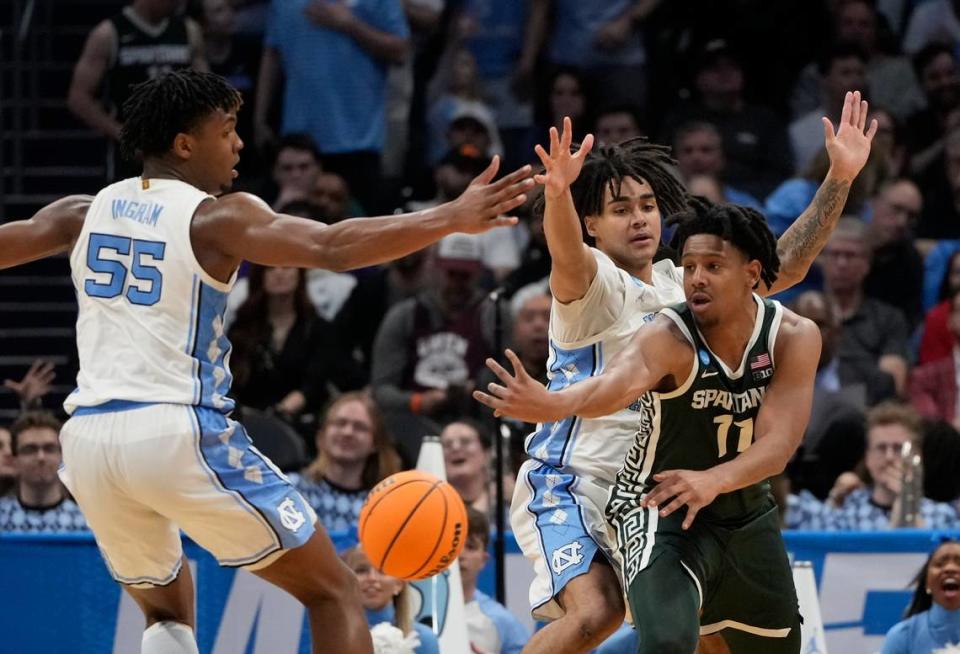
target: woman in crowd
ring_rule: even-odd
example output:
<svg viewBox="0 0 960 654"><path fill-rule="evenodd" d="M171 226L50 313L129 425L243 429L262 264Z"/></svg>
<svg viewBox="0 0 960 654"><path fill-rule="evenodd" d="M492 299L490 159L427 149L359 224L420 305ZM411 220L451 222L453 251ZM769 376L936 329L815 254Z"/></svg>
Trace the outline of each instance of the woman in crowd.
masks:
<svg viewBox="0 0 960 654"><path fill-rule="evenodd" d="M937 652L956 651L950 646L960 644L960 542L951 539L943 541L933 552L921 569L915 580L916 588L911 602L905 614L905 619L897 624L888 632L881 654L933 654Z"/></svg>
<svg viewBox="0 0 960 654"><path fill-rule="evenodd" d="M401 470L401 460L389 437L379 410L368 395L358 392L351 392L340 396L331 405L316 436L317 458L299 475L292 476L292 480L300 492L315 510L322 525L329 531L339 532L348 531L356 527L361 507L369 492L378 481Z"/></svg>
<svg viewBox="0 0 960 654"><path fill-rule="evenodd" d="M341 557L349 568L356 574L359 584L362 603L366 611L366 617L371 628L376 629L379 624L386 623L401 629L409 644L414 634L419 643L412 651L416 654L439 654L439 644L436 637L430 629L424 625L414 621L414 608L411 603L411 595L407 585L403 580L384 574L374 567L362 549L358 546L342 552Z"/></svg>

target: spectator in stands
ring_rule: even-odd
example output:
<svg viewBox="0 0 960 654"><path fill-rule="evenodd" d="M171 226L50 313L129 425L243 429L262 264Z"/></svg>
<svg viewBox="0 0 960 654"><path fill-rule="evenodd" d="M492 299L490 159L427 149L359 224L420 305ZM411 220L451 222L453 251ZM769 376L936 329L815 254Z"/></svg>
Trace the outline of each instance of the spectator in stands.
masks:
<svg viewBox="0 0 960 654"><path fill-rule="evenodd" d="M954 341L952 355L919 365L911 372L910 387L910 400L915 409L923 416L943 420L960 427L960 416L957 412L958 388L957 380L958 364L960 360L960 349L957 345L957 339L960 334L960 292L955 292L950 301L951 310L946 323Z"/></svg>
<svg viewBox="0 0 960 654"><path fill-rule="evenodd" d="M960 289L960 242L942 242L927 257L925 264L927 268L924 294L925 298L929 296L932 279L936 278L939 288L936 292L938 303L927 312L924 323L918 363L922 365L952 356L956 340L950 328L949 321L952 311L952 298ZM947 253L941 251L940 245L950 245L951 251L947 258L946 270L941 269L939 277L935 277L935 270L931 269L932 259L943 261L944 257L939 255Z"/></svg>
<svg viewBox="0 0 960 654"><path fill-rule="evenodd" d="M514 211L525 231L525 237L519 240L527 242L520 258L520 265L502 281L505 297L511 297L521 289L527 285L539 282L549 276L551 263L551 257L546 244L542 216L532 210L542 193L543 186L537 186L529 192L527 202Z"/></svg>
<svg viewBox="0 0 960 654"><path fill-rule="evenodd" d="M591 107L588 96L587 79L578 69L570 67L561 67L552 74L546 89L546 95L538 100L537 107L537 125L535 129L535 141L543 145L549 144L549 128L554 127L561 130L564 117L569 117L573 125L575 142L581 140L590 124Z"/></svg>
<svg viewBox="0 0 960 654"><path fill-rule="evenodd" d="M598 145L616 145L633 138L644 136L643 122L641 118L641 112L638 107L627 104L623 105L610 105L598 111L595 117L594 132Z"/></svg>
<svg viewBox="0 0 960 654"><path fill-rule="evenodd" d="M845 97L848 92L867 89L866 74L867 57L858 45L851 43L840 43L834 46L819 60L817 65L820 76L820 102L817 107L792 122L789 129L795 171L801 171L806 169L821 147L823 128L822 117L827 116L834 125L838 124Z"/></svg>
<svg viewBox="0 0 960 654"><path fill-rule="evenodd" d="M388 310L402 301L413 298L426 287L429 251L421 250L393 262L360 279L343 305L335 320L337 340L344 352L349 354L353 362L357 387L365 385L369 380L374 342L379 328Z"/></svg>
<svg viewBox="0 0 960 654"><path fill-rule="evenodd" d="M468 505L467 510L468 530L464 547L458 558L464 602L464 610L468 636L473 651L488 654L519 654L530 637L529 632L506 607L477 589L477 581L489 558L490 522L484 513Z"/></svg>
<svg viewBox="0 0 960 654"><path fill-rule="evenodd" d="M957 124L945 138L943 156L934 163L920 181L925 201L923 210L917 225L916 234L919 240L918 245L924 251L928 251L935 247L935 240L960 239L960 109L957 113Z"/></svg>
<svg viewBox="0 0 960 654"><path fill-rule="evenodd" d="M902 309L911 330L921 322L923 317L922 294L924 269L923 259L913 243L912 231L922 211L923 199L917 186L909 179L901 178L886 183L881 186L876 196L871 200L872 218L868 230L872 254L870 270L864 283L865 295Z"/></svg>
<svg viewBox="0 0 960 654"><path fill-rule="evenodd" d="M910 441L916 449L922 446L922 427L919 416L910 408L899 404L884 403L870 410L867 416L867 448L864 460L866 475L866 486L852 491L843 501L841 506L829 517L829 528L850 531L854 530L873 531L900 526L895 523L902 491L902 447ZM924 496L920 502L920 526L929 529L950 529L959 526L956 510L948 504L934 502Z"/></svg>
<svg viewBox="0 0 960 654"><path fill-rule="evenodd" d="M811 530L816 531L826 529L831 511L831 507L812 494L809 489L803 488L798 490L794 488L790 478L783 473L771 479L771 490L780 512L781 530Z"/></svg>
<svg viewBox="0 0 960 654"><path fill-rule="evenodd" d="M661 2L641 0L581 0L577 2L550 0L536 0L530 4L521 64L528 75L542 50L544 59L551 68L564 67L577 67L604 92L610 102L628 102L641 106L646 105L647 56L642 28L647 18Z"/></svg>
<svg viewBox="0 0 960 654"><path fill-rule="evenodd" d="M29 412L21 415L11 426L11 441L17 474L16 493L0 498L0 532L39 533L56 533L88 531L86 522L79 508L68 495L58 476L58 469L62 462L59 435L61 424L53 415L45 412Z"/></svg>
<svg viewBox="0 0 960 654"><path fill-rule="evenodd" d="M907 119L905 132L910 175L922 175L943 152L946 134L958 125L956 111L960 106L960 78L956 56L951 46L932 42L913 57L914 68L926 100L926 107L916 112Z"/></svg>
<svg viewBox="0 0 960 654"><path fill-rule="evenodd" d="M925 2L916 3L904 34L903 45L905 51L912 54L920 51L927 45L937 43L953 48L960 40L960 13L956 3L951 0L929 0Z"/></svg>
<svg viewBox="0 0 960 654"><path fill-rule="evenodd" d="M434 179L438 193L433 199L422 202L409 202L405 208L409 211L419 211L435 207L445 202L456 199L465 191L473 179L489 165L491 158L471 145L463 145L447 152L438 163L434 171ZM520 254L518 240L521 228L515 226L495 228L479 235L470 235L479 245L482 263L499 281L520 265Z"/></svg>
<svg viewBox="0 0 960 654"><path fill-rule="evenodd" d="M42 409L42 398L48 394L56 377L55 366L52 362L41 359L36 359L20 381L9 379L4 379L3 386L16 393L19 398L21 411Z"/></svg>
<svg viewBox="0 0 960 654"><path fill-rule="evenodd" d="M320 153L311 137L306 134L287 134L278 142L272 172L272 180L276 187L275 199L271 205L277 209L295 200L307 200L315 190L318 179L322 172L320 161Z"/></svg>
<svg viewBox="0 0 960 654"><path fill-rule="evenodd" d="M694 58L692 83L695 94L693 101L683 103L671 111L663 129L662 142L672 142L676 127L691 122L707 122L714 125L722 136L726 165L726 182L758 198L764 197L794 171L788 135L784 123L778 115L770 109L747 102L744 94L746 83L743 67L738 55L725 39L711 39L700 45ZM823 132L822 126L816 142L821 144Z"/></svg>
<svg viewBox="0 0 960 654"><path fill-rule="evenodd" d="M934 550L922 567L914 580L915 590L904 619L888 631L881 654L912 654L948 652L960 641L960 571L960 543L953 538L942 541Z"/></svg>
<svg viewBox="0 0 960 654"><path fill-rule="evenodd" d="M495 490L491 481L491 434L478 423L468 418L460 418L446 425L441 432L440 437L443 450L445 467L448 482L456 489L467 505L491 516L495 505ZM512 496L513 478L508 472L505 479L505 488L504 495L507 503Z"/></svg>
<svg viewBox="0 0 960 654"><path fill-rule="evenodd" d="M482 255L478 241L468 235L454 234L441 240L435 251L436 282L414 298L398 303L388 312L381 325L374 345L371 381L375 398L388 415L392 424L409 424L400 440L415 439L431 431L436 434L438 425L471 413L476 409L470 396L476 376L492 349L493 303L484 302L478 283L482 270Z"/></svg>
<svg viewBox="0 0 960 654"><path fill-rule="evenodd" d="M5 496L14 489L16 485L17 471L15 460L12 449L12 438L11 433L8 427L4 425L0 425L0 497Z"/></svg>
<svg viewBox="0 0 960 654"><path fill-rule="evenodd" d="M295 423L302 414L316 413L327 400L330 364L337 350L331 325L319 317L307 296L305 270L293 268L270 268L251 266L249 278L249 295L237 312L236 320L227 332L233 347L229 366L234 376L233 391L238 403L258 409L271 408L284 418Z"/></svg>
<svg viewBox="0 0 960 654"><path fill-rule="evenodd" d="M401 0L358 0L348 3L314 0L292 3L287 0L272 0L267 27L254 118L258 145L273 139L268 122L270 106L284 79L281 133L305 132L311 135L323 154L323 167L344 177L352 192L367 212L374 213L381 209L381 155L385 140L387 66L405 61L409 46L409 31Z"/></svg>
<svg viewBox="0 0 960 654"><path fill-rule="evenodd" d="M869 108L871 117L877 120L878 128L872 144L872 151L876 152L881 162L882 176L887 179L897 179L906 172L906 161L907 155L904 137L903 121L897 120L891 113L881 106L872 103Z"/></svg>
<svg viewBox="0 0 960 654"><path fill-rule="evenodd" d="M811 415L800 449L789 467L790 481L794 491L808 491L821 500L826 498L837 477L845 471L852 470L864 455L865 443L864 409L866 404L893 394L893 384L889 376L874 370L872 375L863 373L844 364L837 355L842 329L835 303L821 292L807 291L799 296L790 306L796 313L813 321L820 330L822 345L815 383ZM814 516L817 511L795 507L788 525L796 529L801 515Z"/></svg>
<svg viewBox="0 0 960 654"><path fill-rule="evenodd" d="M318 206L324 223L333 224L351 217L352 213L350 206L351 201L350 190L345 180L341 176L334 173L324 172L319 174L312 190L309 195L309 200Z"/></svg>
<svg viewBox="0 0 960 654"><path fill-rule="evenodd" d="M704 122L691 122L680 126L677 130L674 139L673 152L681 176L688 184L694 176L708 176L714 178L720 186L720 202L728 202L762 210L759 201L750 194L722 183L726 164L725 159L722 136L714 125Z"/></svg>
<svg viewBox="0 0 960 654"><path fill-rule="evenodd" d="M342 395L331 404L316 435L317 458L299 475L292 475L291 479L308 503L314 508L321 523L328 531L343 532L356 528L360 510L370 490L380 481L401 470L401 459L392 443L379 410L367 393L350 392Z"/></svg>
<svg viewBox="0 0 960 654"><path fill-rule="evenodd" d="M866 56L866 83L870 90L871 105L879 104L887 108L901 121L923 105L923 97L915 77L910 61L904 56L885 52L880 43L879 16L875 3L868 0L846 0L835 5L833 36L835 42L856 44ZM792 95L791 106L794 117L799 117L817 108L820 103L820 79L816 64L809 64L801 73ZM873 105L870 112L875 117Z"/></svg>
<svg viewBox="0 0 960 654"><path fill-rule="evenodd" d="M497 127L503 139L506 170L533 160L533 110L532 97L534 60L520 60L524 50L524 29L530 4L507 0L465 0L458 9L459 13L452 17L450 35L453 48L463 46L469 49L476 61L478 74L484 96L495 114Z"/></svg>
<svg viewBox="0 0 960 654"><path fill-rule="evenodd" d="M182 2L178 0L132 0L121 12L99 23L89 34L79 59L74 68L67 99L68 108L85 124L107 137L111 143L107 164L107 181L137 176L140 170L138 165L119 156L119 137L124 117L122 107L129 95L131 86L173 69L191 67L198 70L207 70L201 28L192 20L178 15ZM109 98L106 105L101 100L102 96Z"/></svg>
<svg viewBox="0 0 960 654"><path fill-rule="evenodd" d="M262 170L262 157L248 151L254 147L253 113L250 109L255 102L255 90L261 55L261 39L238 33L237 16L232 0L194 0L195 8L194 15L202 27L206 58L211 71L226 78L241 94L246 109L238 113L236 130L247 150L239 165L240 179L250 176L258 176Z"/></svg>
<svg viewBox="0 0 960 654"><path fill-rule="evenodd" d="M349 549L342 553L341 557L347 566L356 574L360 588L361 600L366 612L367 620L372 629L383 622L398 627L408 638L415 633L418 644L412 651L416 654L440 654L438 640L430 628L414 620L414 615L410 592L406 582L381 572L373 565L364 551L358 546Z"/></svg>
<svg viewBox="0 0 960 654"><path fill-rule="evenodd" d="M863 371L878 369L891 376L898 396L905 397L908 366L907 348L908 330L906 320L900 310L865 295L863 285L870 268L871 257L866 226L856 218L842 217L821 254L825 293L837 304L843 327L838 353L841 363Z"/></svg>

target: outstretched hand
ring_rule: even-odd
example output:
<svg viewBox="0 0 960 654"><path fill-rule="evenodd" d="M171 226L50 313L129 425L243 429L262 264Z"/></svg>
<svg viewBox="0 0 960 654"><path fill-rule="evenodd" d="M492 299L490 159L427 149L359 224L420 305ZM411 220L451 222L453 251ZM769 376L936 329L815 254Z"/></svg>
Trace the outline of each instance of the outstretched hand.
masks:
<svg viewBox="0 0 960 654"><path fill-rule="evenodd" d="M822 117L825 136L825 144L834 173L842 178L851 180L857 176L867 161L870 152L872 140L878 129L877 119L871 120L867 130L868 103L862 99L859 90L846 94L839 124L835 132L832 122L826 117Z"/></svg>
<svg viewBox="0 0 960 654"><path fill-rule="evenodd" d="M658 483L651 492L645 496L641 503L643 507L659 508L659 516L664 518L685 505L687 509L682 525L683 530L689 529L699 511L713 501L719 493L716 475L709 470L698 471L688 470L666 470L653 476Z"/></svg>
<svg viewBox="0 0 960 654"><path fill-rule="evenodd" d="M3 385L17 394L24 405L30 405L49 393L53 382L56 376L54 363L38 359L31 366L23 378L19 381L8 379L4 380Z"/></svg>
<svg viewBox="0 0 960 654"><path fill-rule="evenodd" d="M456 231L468 233L481 233L496 227L513 225L517 223L517 218L505 215L526 202L526 194L534 185L529 164L493 183L501 161L498 156L494 156L489 166L473 180L464 193L449 205L454 214Z"/></svg>
<svg viewBox="0 0 960 654"><path fill-rule="evenodd" d="M544 166L544 173L533 176L536 183L544 185L544 194L550 198L560 197L578 177L586 157L593 147L594 139L593 134L587 134L579 148L575 153L571 152L572 136L572 120L566 116L563 121L563 130L561 135L554 126L550 128L550 150L549 155L540 144L535 146L535 151Z"/></svg>
<svg viewBox="0 0 960 654"><path fill-rule="evenodd" d="M507 416L531 423L548 422L566 417L559 406L555 396L527 373L519 359L512 350L508 349L504 352L514 368L514 374L510 373L492 358L486 359L486 365L504 384L490 383L488 387L489 393L474 390L473 397L483 404L494 409L494 416Z"/></svg>

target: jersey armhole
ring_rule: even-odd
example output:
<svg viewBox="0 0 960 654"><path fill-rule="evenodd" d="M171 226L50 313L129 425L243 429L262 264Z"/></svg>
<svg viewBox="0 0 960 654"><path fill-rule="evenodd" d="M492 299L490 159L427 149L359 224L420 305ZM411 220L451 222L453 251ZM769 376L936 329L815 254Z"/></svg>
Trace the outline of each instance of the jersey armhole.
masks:
<svg viewBox="0 0 960 654"><path fill-rule="evenodd" d="M771 365L774 369L776 365L775 356L775 347L777 338L782 321L783 313L783 306L777 301L771 300L774 315L771 322L768 334L768 342L767 346L771 361Z"/></svg>
<svg viewBox="0 0 960 654"><path fill-rule="evenodd" d="M211 275L202 266L197 258L192 241L192 224L198 210L208 200L216 201L216 198L210 195L204 195L194 206L189 219L186 223L186 239L188 254L189 258L201 280L206 284L219 291L225 293L230 293L236 281L239 270L239 265L232 273L230 279L226 282L219 281Z"/></svg>
<svg viewBox="0 0 960 654"><path fill-rule="evenodd" d="M670 319L680 330L688 342L693 352L693 361L690 372L685 380L673 391L657 393L661 399L671 399L682 395L687 392L695 380L700 368L699 352L694 339L687 326L677 312L671 308L667 307L660 311L660 315Z"/></svg>

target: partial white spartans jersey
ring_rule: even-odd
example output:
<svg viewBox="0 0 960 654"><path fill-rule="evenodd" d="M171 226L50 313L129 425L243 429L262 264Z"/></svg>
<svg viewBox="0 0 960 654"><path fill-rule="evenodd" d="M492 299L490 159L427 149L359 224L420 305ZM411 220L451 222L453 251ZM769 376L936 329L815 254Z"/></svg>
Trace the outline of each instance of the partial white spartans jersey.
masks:
<svg viewBox="0 0 960 654"><path fill-rule="evenodd" d="M547 364L549 390L559 390L591 376L599 375L610 360L627 345L638 329L654 318L661 308L684 301L682 270L667 260L657 262L653 268L652 285L642 282L616 266L610 258L598 250L590 249L598 263L597 274L584 297L568 304L553 301L549 331L550 352ZM641 413L638 402L610 416L594 419L584 419L574 416L555 422L542 424L526 439L526 451L532 457L560 470L608 485L613 482L638 431Z"/></svg>
<svg viewBox="0 0 960 654"><path fill-rule="evenodd" d="M190 224L198 204L211 197L191 185L176 180L152 179L145 181L138 177L124 180L102 189L89 208L81 234L70 257L72 277L78 300L77 342L80 365L76 389L63 403L68 414L78 407L98 406L108 402L167 403L207 407L227 414L235 403L226 396L232 380L228 367L230 345L224 333L223 313L235 276L225 285L204 272L195 258L190 238Z"/></svg>

